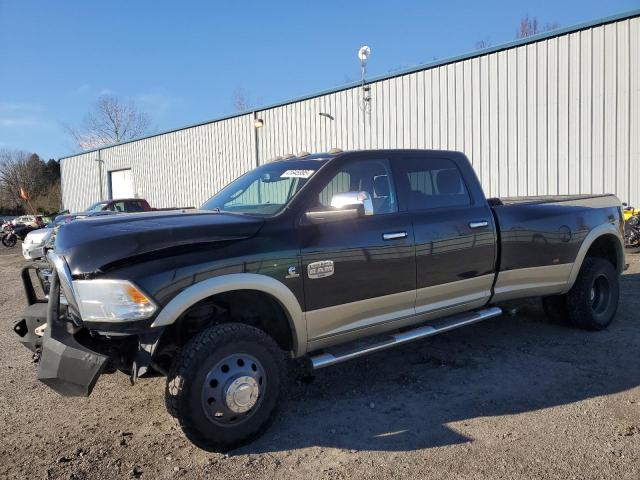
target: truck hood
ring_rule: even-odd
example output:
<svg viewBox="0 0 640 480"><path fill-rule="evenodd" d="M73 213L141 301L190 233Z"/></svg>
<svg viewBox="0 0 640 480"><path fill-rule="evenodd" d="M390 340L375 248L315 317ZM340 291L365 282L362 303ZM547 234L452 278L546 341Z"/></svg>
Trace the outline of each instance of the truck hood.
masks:
<svg viewBox="0 0 640 480"><path fill-rule="evenodd" d="M261 218L199 210L181 211L177 210L126 214L83 218L61 226L55 236L55 252L65 257L73 275L97 273L113 263L155 253L159 255L166 254L193 245L211 244L248 238L256 234L264 222Z"/></svg>

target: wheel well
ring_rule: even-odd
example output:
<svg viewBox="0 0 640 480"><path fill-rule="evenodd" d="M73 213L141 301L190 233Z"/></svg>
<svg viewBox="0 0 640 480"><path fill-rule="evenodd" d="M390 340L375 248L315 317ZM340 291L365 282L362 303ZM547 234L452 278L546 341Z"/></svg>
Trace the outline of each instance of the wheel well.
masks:
<svg viewBox="0 0 640 480"><path fill-rule="evenodd" d="M190 307L179 317L175 323L166 328L155 350L156 361L166 368L172 362L177 350L198 333L215 324L235 322L254 326L262 330L274 339L281 349L288 351L293 350L293 335L288 316L280 303L269 294L255 290L237 290L217 294L199 301Z"/></svg>
<svg viewBox="0 0 640 480"><path fill-rule="evenodd" d="M610 262L617 271L620 272L620 260L619 256L620 242L614 235L607 234L599 237L593 242L586 253L586 257L595 257L604 259Z"/></svg>

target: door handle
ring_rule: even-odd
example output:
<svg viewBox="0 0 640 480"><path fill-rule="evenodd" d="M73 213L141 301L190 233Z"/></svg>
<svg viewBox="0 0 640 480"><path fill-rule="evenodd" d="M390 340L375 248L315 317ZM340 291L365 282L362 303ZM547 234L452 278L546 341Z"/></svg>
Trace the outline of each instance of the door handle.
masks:
<svg viewBox="0 0 640 480"><path fill-rule="evenodd" d="M489 225L488 221L484 220L479 220L481 221L472 221L468 223L469 228L474 229L487 227Z"/></svg>
<svg viewBox="0 0 640 480"><path fill-rule="evenodd" d="M387 233L383 234L383 238L385 241L388 240L392 240L405 238L408 236L407 232L393 232L391 233Z"/></svg>

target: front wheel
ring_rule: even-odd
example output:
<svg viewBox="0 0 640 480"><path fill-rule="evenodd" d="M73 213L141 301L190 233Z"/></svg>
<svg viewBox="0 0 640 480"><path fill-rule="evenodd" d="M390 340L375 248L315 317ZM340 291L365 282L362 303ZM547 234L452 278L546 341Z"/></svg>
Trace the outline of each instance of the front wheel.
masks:
<svg viewBox="0 0 640 480"><path fill-rule="evenodd" d="M2 238L2 243L5 247L10 248L15 246L17 242L17 235L13 233L5 234Z"/></svg>
<svg viewBox="0 0 640 480"><path fill-rule="evenodd" d="M167 380L166 403L169 413L176 418L188 439L200 448L210 451L224 452L245 444L262 434L270 424L278 405L285 369L284 354L272 338L259 329L245 324L231 323L213 326L195 336L181 351Z"/></svg>

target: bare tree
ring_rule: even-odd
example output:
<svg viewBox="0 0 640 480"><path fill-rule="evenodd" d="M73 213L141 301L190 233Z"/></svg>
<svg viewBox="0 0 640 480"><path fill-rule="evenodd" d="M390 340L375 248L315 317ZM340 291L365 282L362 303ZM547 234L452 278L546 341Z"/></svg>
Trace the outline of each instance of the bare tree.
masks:
<svg viewBox="0 0 640 480"><path fill-rule="evenodd" d="M22 192L28 196L36 189L36 172L31 172L36 165L31 161L32 154L19 150L2 149L0 152L0 190L2 193L3 202L6 202L6 207L13 208L20 206L23 202L21 196Z"/></svg>
<svg viewBox="0 0 640 480"><path fill-rule="evenodd" d="M525 38L539 33L538 26L538 22L537 18L531 18L527 15L520 20L520 24L518 29L516 33L516 38Z"/></svg>
<svg viewBox="0 0 640 480"><path fill-rule="evenodd" d="M54 160L44 161L36 154L20 150L0 149L0 210L5 212L22 210L26 207L43 212L57 211L60 205L60 183L59 164Z"/></svg>
<svg viewBox="0 0 640 480"><path fill-rule="evenodd" d="M546 23L544 27L540 30L537 18L531 18L527 15L520 20L520 24L518 29L516 33L516 38L520 39L535 35L543 31L548 31L557 29L560 25L556 22Z"/></svg>
<svg viewBox="0 0 640 480"><path fill-rule="evenodd" d="M124 102L111 95L102 95L98 100L94 107L83 119L78 127L65 126L66 130L76 143L80 149L85 150L118 143L134 139L144 135L150 130L150 120L147 114L139 110L134 101Z"/></svg>
<svg viewBox="0 0 640 480"><path fill-rule="evenodd" d="M248 92L241 88L236 88L233 93L232 102L233 108L235 112L245 112L250 110L254 107L254 103L250 97Z"/></svg>
<svg viewBox="0 0 640 480"><path fill-rule="evenodd" d="M477 50L479 50L487 48L491 46L491 43L486 39L482 39L478 41L477 41L475 45Z"/></svg>

